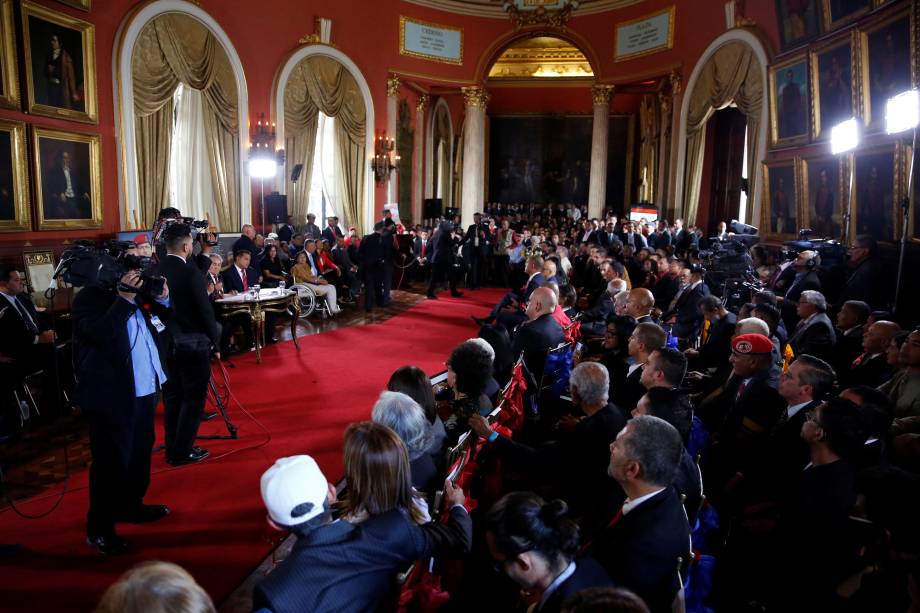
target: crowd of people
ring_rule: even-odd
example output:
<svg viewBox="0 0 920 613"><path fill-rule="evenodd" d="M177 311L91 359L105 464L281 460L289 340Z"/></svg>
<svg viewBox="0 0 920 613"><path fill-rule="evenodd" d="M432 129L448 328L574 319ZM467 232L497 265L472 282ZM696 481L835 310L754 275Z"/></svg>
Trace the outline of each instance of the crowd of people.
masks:
<svg viewBox="0 0 920 613"><path fill-rule="evenodd" d="M308 455L280 459L262 475L262 495L271 525L295 535L294 550L254 589L254 611L371 610L437 598L449 610L526 608L533 611L671 611L677 603L729 611L901 610L917 605L920 487L920 329L905 329L889 311L874 238L859 235L849 247L848 269L839 288L823 282L839 272L822 267L819 253L808 250L781 264L760 245L749 250L753 267L767 267L738 306L731 309L707 274L700 244L734 240L730 234L700 239L696 230L661 221L653 232L628 220L579 218L576 206L541 211L491 210L463 233L452 220L441 221L430 236L426 227L414 227L420 265L426 264L427 244L442 235L452 242L453 289L463 279L468 290L508 280L511 290L474 321L479 334L450 351L444 385L433 387L427 374L413 365L396 370L370 412L371 420L350 425L344 439L344 487L337 490ZM144 590L134 573L123 580ZM103 601L126 590L118 583Z"/></svg>

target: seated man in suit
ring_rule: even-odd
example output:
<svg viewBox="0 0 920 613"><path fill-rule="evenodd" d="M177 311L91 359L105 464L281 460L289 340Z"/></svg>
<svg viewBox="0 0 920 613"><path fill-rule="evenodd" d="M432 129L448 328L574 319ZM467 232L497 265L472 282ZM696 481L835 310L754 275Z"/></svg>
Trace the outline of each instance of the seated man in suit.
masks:
<svg viewBox="0 0 920 613"><path fill-rule="evenodd" d="M339 267L343 283L347 287L350 298L352 302L357 301L360 294L361 284L357 277L358 267L352 260L349 254L346 246L344 237L339 236L331 250L332 257L335 264Z"/></svg>
<svg viewBox="0 0 920 613"><path fill-rule="evenodd" d="M699 349L687 349L685 353L690 361L690 367L694 370L703 371L724 369L727 376L728 367L728 359L731 353L730 341L734 335L737 316L727 310L722 302L718 297L710 295L701 298L698 307L704 319L709 322L709 329L701 340Z"/></svg>
<svg viewBox="0 0 920 613"><path fill-rule="evenodd" d="M640 415L632 419L620 433L610 447L609 473L625 491L627 499L606 529L591 545L589 553L599 561L616 584L636 592L646 603L652 613L669 611L680 588L679 559L686 561L690 553L689 525L677 493L671 485L682 455L683 445L679 434L675 428L662 419L648 415Z"/></svg>
<svg viewBox="0 0 920 613"><path fill-rule="evenodd" d="M592 306L581 313L581 331L583 335L601 336L605 333L608 317L615 316L615 299L618 294L626 292L626 282L622 279L615 279L607 283L607 289L595 302Z"/></svg>
<svg viewBox="0 0 920 613"><path fill-rule="evenodd" d="M532 256L527 259L525 266L525 274L529 275L526 284L519 290L506 293L493 309L487 317L481 318L473 317L474 321L480 326L493 323L497 320L504 325L510 333L516 325L526 320L520 316L532 293L538 288L542 286L547 280L542 273L544 262L542 256ZM503 313L506 317L500 317Z"/></svg>
<svg viewBox="0 0 920 613"><path fill-rule="evenodd" d="M680 339L689 341L697 339L702 323L702 318L698 306L701 299L710 294L709 287L704 283L705 269L694 263L687 271L689 277L686 285L682 286L678 292L668 305L667 311L662 315L662 319L671 326L672 335Z"/></svg>
<svg viewBox="0 0 920 613"><path fill-rule="evenodd" d="M892 339L901 329L897 323L885 320L880 320L870 325L864 334L862 343L863 351L853 362L847 371L840 373L842 381L849 387L862 385L877 387L889 379L893 373L893 368L888 364L886 352Z"/></svg>
<svg viewBox="0 0 920 613"><path fill-rule="evenodd" d="M833 326L825 312L827 307L825 298L819 291L807 290L801 293L797 307L797 314L800 319L789 341L796 355L808 354L823 359L830 359L836 338Z"/></svg>
<svg viewBox="0 0 920 613"><path fill-rule="evenodd" d="M556 347L564 341L563 330L553 318L552 314L557 305L556 295L548 288L539 287L530 295L525 313L527 320L520 327L514 336L512 346L512 355L515 359L523 353L525 366L538 382L542 376L548 351Z"/></svg>
<svg viewBox="0 0 920 613"><path fill-rule="evenodd" d="M445 497L450 510L448 523L430 523L420 526L411 521L404 510L397 508L372 516L360 523L333 519L330 512L331 505L336 502L334 485L328 483L313 458L302 455L279 459L261 478L262 497L268 511L269 523L277 528L290 531L298 538L290 555L255 587L253 602L253 610L274 613L353 611L372 611L394 596L395 576L417 560L426 559L437 553L468 551L472 540L472 524L464 505L465 497L462 490L448 481L445 485Z"/></svg>
<svg viewBox="0 0 920 613"><path fill-rule="evenodd" d="M248 291L254 286L259 285L261 277L256 269L250 266L251 260L251 252L242 249L234 252L233 265L229 267L221 274L223 290L226 295L234 295ZM244 334L245 346L248 347L252 345L251 321L246 314L239 314L225 319L222 330L221 339L221 354L227 354L230 350L230 338L236 326L241 326ZM266 313L265 322L265 329L272 341L277 341L274 337L274 314Z"/></svg>
<svg viewBox="0 0 920 613"><path fill-rule="evenodd" d="M645 288L633 288L629 293L626 305L627 310L626 314L634 318L638 324L648 322L657 323L657 320L652 316L652 312L655 302L654 296L651 291Z"/></svg>
<svg viewBox="0 0 920 613"><path fill-rule="evenodd" d="M857 300L848 300L842 305L836 316L836 339L832 364L836 372L846 372L854 360L863 352L862 343L864 331L864 326L871 312L870 306L865 302Z"/></svg>
<svg viewBox="0 0 920 613"><path fill-rule="evenodd" d="M794 271L794 275L783 295L776 298L781 302L781 310L787 330L794 330L799 319L796 313L796 307L802 292L808 290L821 291L821 283L816 270L820 262L820 257L816 251L807 250L801 252L791 266Z"/></svg>
<svg viewBox="0 0 920 613"><path fill-rule="evenodd" d="M647 321L636 326L628 342L628 353L633 362L629 367L625 383L620 390L614 388L614 395L613 400L619 405L630 411L634 408L646 390L641 381L643 370L652 352L665 346L667 335L661 327L654 323Z"/></svg>

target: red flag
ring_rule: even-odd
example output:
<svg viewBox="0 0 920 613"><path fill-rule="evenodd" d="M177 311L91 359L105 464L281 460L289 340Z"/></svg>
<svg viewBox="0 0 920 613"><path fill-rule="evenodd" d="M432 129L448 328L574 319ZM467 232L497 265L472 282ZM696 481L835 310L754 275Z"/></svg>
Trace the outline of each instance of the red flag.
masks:
<svg viewBox="0 0 920 613"><path fill-rule="evenodd" d="M519 361L516 365L513 371L511 380L505 392L504 399L504 403L499 421L513 432L519 431L524 421L524 393L527 389L527 385L523 370L523 362Z"/></svg>

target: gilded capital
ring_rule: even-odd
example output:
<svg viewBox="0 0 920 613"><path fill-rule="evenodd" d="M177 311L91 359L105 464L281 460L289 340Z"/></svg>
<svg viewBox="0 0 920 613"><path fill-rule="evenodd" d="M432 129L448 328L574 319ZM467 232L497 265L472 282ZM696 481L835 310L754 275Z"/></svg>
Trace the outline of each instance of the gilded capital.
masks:
<svg viewBox="0 0 920 613"><path fill-rule="evenodd" d="M658 93L658 98L661 112L663 115L668 113L671 108L671 97L660 90Z"/></svg>
<svg viewBox="0 0 920 613"><path fill-rule="evenodd" d="M422 113L427 109L430 100L429 95L425 94L420 94L417 100L416 107L417 112Z"/></svg>
<svg viewBox="0 0 920 613"><path fill-rule="evenodd" d="M489 93L483 88L479 86L470 86L468 87L462 87L461 89L465 105L468 107L477 107L485 109L490 98Z"/></svg>
<svg viewBox="0 0 920 613"><path fill-rule="evenodd" d="M592 101L594 105L608 105L615 89L615 85L593 85L591 91Z"/></svg>
<svg viewBox="0 0 920 613"><path fill-rule="evenodd" d="M676 70L672 70L669 76L669 79L671 87L671 92L672 96L677 96L682 93L681 78L680 73Z"/></svg>
<svg viewBox="0 0 920 613"><path fill-rule="evenodd" d="M387 93L388 97L394 97L398 95L399 90L400 86L400 81L397 75L391 75L387 80Z"/></svg>

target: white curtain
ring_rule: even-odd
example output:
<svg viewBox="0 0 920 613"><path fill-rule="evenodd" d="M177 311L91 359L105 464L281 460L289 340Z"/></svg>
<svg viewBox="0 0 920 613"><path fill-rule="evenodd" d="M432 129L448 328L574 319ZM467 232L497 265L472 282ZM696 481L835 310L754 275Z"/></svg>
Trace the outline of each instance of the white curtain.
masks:
<svg viewBox="0 0 920 613"><path fill-rule="evenodd" d="M170 156L170 192L172 204L186 215L201 219L207 218L216 224L217 214L209 162L203 110L203 99L201 91L180 85L177 89L174 99L174 120Z"/></svg>
<svg viewBox="0 0 920 613"><path fill-rule="evenodd" d="M311 170L308 212L315 214L318 220L322 220L321 227L326 226L324 217L335 216L342 216L339 204L339 183L336 178L339 171L339 161L336 149L335 126L335 118L318 111L316 134L314 144L314 156ZM325 198L325 211L323 211L323 198Z"/></svg>

